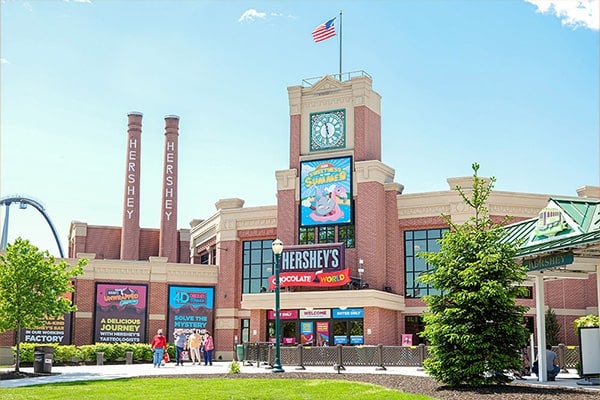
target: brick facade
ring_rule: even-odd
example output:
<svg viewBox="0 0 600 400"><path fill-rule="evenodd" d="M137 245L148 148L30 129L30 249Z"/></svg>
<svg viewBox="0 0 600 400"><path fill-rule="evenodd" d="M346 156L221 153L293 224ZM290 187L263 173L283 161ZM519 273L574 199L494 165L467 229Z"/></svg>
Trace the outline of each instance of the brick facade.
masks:
<svg viewBox="0 0 600 400"><path fill-rule="evenodd" d="M299 197L300 161L308 160L352 156L352 187L354 210L355 246L345 250L345 260L353 278L358 276L359 260L363 260L364 273L362 279L369 287L357 291L345 286L315 290L311 287L292 288L282 293L282 308L296 310L360 308L364 310L364 344L369 345L399 345L406 328L406 316L420 316L426 307L420 299L405 297L404 236L407 231L448 227L440 215L448 215L456 224L466 221L471 215L454 189L457 184L467 188L472 178L448 178L449 190L426 193L403 194L403 185L394 182L395 171L381 162L381 129L380 96L372 90L370 77L363 76L342 82L327 76L311 87L288 87L290 107L290 169L276 171L277 189L276 205L244 208L242 199L222 199L216 202L216 213L205 220L192 220L191 229L177 229L175 221L165 217L167 211L177 212L176 181L178 118L166 117L161 229L139 229L137 256L130 259L122 256L122 243L131 244L121 227L93 226L73 221L69 236L69 256L72 263L79 255L92 257L84 275L76 280L74 301L78 308L73 317L73 345L93 343L96 282L116 282L148 284L147 338L151 338L158 328L167 329L169 285L187 285L214 288L214 333L217 358L232 359L235 337L241 338L241 320L250 320L249 341L262 342L268 339L267 312L274 308L274 293L243 293L242 284L245 241L281 239L286 246L299 243ZM549 281L545 284L546 305L554 309L562 326L561 339L567 344L577 344L571 322L579 316L598 312L596 275L586 278ZM347 117L346 148L310 153L308 141L310 113L344 108ZM548 201L548 195L493 191L488 201L493 220L499 221L509 214L516 221L535 217ZM15 333L0 334L0 344L12 344ZM535 316L535 300L523 299L521 303L530 307L529 316ZM204 255L209 260L208 264L199 264ZM141 125L141 117L133 123Z"/></svg>

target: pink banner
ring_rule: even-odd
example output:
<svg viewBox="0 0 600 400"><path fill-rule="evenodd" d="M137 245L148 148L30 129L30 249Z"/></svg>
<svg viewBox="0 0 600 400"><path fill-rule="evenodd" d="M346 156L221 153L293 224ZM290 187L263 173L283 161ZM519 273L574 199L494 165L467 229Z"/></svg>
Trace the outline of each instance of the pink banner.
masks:
<svg viewBox="0 0 600 400"><path fill-rule="evenodd" d="M280 287L295 286L311 286L324 287L341 286L350 282L350 271L348 267L346 269L329 273L319 271L315 272L285 272L280 274ZM275 290L275 275L269 277L269 290Z"/></svg>

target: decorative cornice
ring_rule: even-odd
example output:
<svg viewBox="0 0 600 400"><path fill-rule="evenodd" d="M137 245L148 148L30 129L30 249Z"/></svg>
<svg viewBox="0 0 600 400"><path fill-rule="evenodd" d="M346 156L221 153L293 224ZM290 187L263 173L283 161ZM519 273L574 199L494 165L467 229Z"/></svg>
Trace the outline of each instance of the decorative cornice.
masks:
<svg viewBox="0 0 600 400"><path fill-rule="evenodd" d="M355 180L357 183L370 182L377 182L383 184L392 183L394 178L395 173L394 169L377 160L370 160L368 161L359 161L355 162Z"/></svg>
<svg viewBox="0 0 600 400"><path fill-rule="evenodd" d="M88 264L84 269L84 274L77 279L84 280L118 280L141 281L159 282L172 281L203 284L217 284L218 273L217 269L213 266L194 264L187 264L167 263L156 259L151 262L111 260L90 260ZM69 262L77 262L73 258Z"/></svg>
<svg viewBox="0 0 600 400"><path fill-rule="evenodd" d="M272 227L268 228L258 229L242 230L238 231L238 235L240 239L244 239L262 237L272 236L276 235L277 231L277 227Z"/></svg>
<svg viewBox="0 0 600 400"><path fill-rule="evenodd" d="M297 175L298 171L295 169L289 169L287 170L279 170L275 172L277 183L277 191L286 190L294 190L297 186Z"/></svg>
<svg viewBox="0 0 600 400"><path fill-rule="evenodd" d="M412 218L417 217L422 217L439 216L443 213L444 214L450 214L450 206L446 205L438 204L440 205L422 206L418 207L402 208L398 207L398 215L400 219L408 217Z"/></svg>

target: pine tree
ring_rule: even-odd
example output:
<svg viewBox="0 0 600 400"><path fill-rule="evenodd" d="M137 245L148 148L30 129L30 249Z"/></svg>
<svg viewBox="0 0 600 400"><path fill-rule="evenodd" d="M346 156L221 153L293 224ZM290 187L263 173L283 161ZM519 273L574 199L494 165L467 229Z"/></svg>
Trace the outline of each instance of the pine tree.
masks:
<svg viewBox="0 0 600 400"><path fill-rule="evenodd" d="M558 345L560 341L559 337L561 327L557 319L557 316L552 308L548 308L545 315L546 343L552 345Z"/></svg>
<svg viewBox="0 0 600 400"><path fill-rule="evenodd" d="M495 178L487 180L476 176L480 165L473 163L473 188L466 190L456 188L464 202L474 210L474 216L461 225L454 224L448 215L441 215L451 228L440 241L440 251L419 253L431 266L431 270L420 277L421 282L439 290L441 294L423 297L429 308L424 317L426 325L422 334L431 345L430 358L425 360L425 370L439 381L452 386L466 385L471 386L506 383L511 379L501 372L508 370L518 370L522 368L519 350L526 342L528 334L523 322L527 307L516 305L516 297L524 295L525 288L519 285L526 279L526 269L514 261L517 249L515 244L503 242L505 221L498 225L490 219L485 203L491 192Z"/></svg>

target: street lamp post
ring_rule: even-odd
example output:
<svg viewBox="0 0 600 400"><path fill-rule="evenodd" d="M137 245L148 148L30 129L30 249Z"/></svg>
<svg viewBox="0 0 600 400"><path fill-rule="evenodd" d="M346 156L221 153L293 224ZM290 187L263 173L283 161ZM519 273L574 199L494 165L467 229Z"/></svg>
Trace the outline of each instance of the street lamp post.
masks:
<svg viewBox="0 0 600 400"><path fill-rule="evenodd" d="M282 367L280 360L280 259L284 246L281 240L277 239L272 244L272 250L275 256L275 337L275 344L276 348L275 359L272 370L273 373L285 372Z"/></svg>

